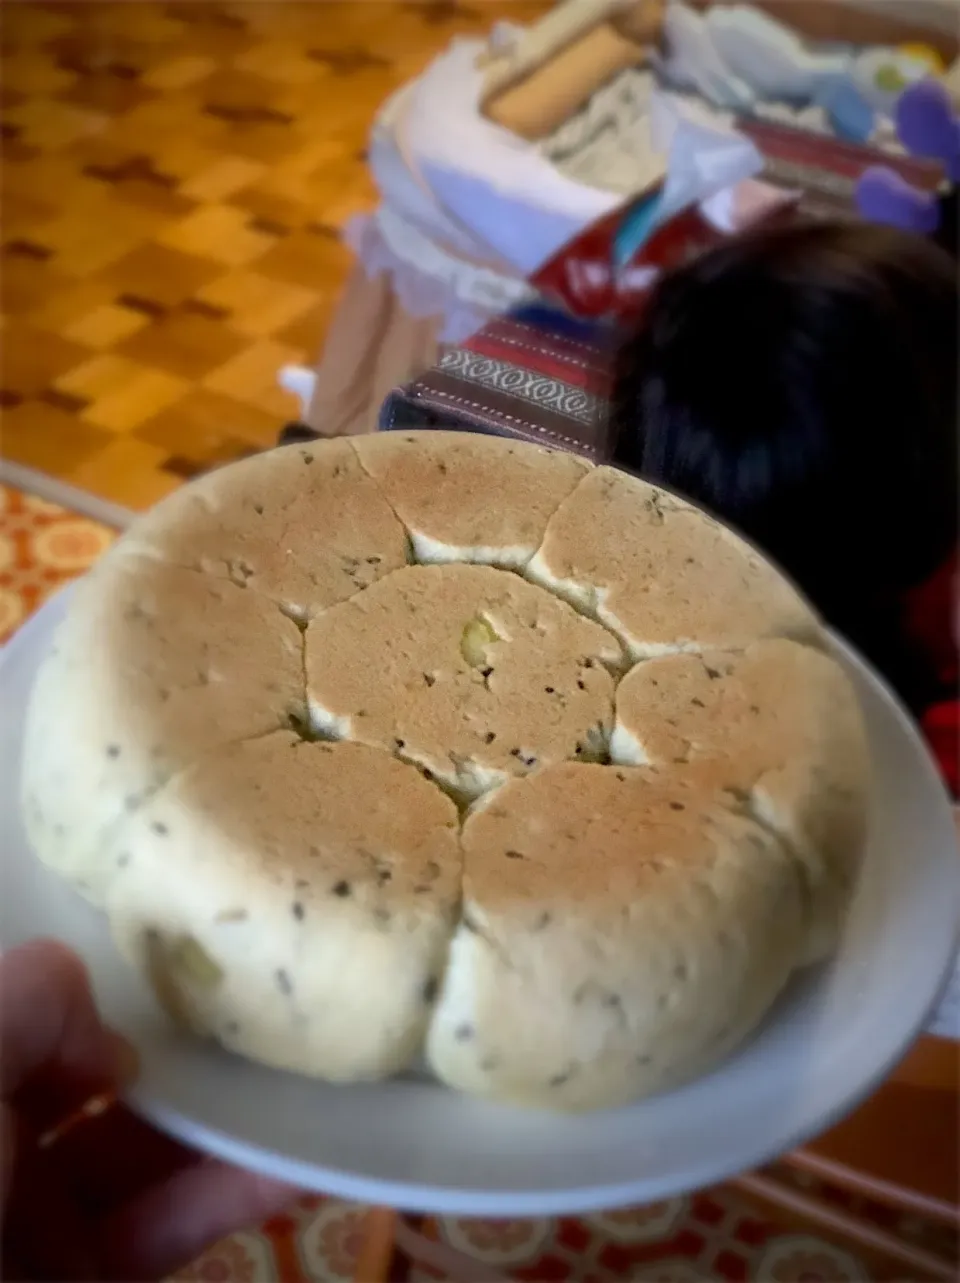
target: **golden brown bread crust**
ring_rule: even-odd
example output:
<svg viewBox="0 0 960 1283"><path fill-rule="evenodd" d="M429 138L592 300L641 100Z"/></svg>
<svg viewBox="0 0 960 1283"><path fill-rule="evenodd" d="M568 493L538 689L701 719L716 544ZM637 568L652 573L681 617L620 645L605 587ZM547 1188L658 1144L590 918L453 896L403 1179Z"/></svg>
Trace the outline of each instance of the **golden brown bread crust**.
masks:
<svg viewBox="0 0 960 1283"><path fill-rule="evenodd" d="M624 661L621 646L609 632L546 592L505 571L486 566L436 565L406 568L322 615L309 629L306 641L307 691L313 722L336 736L379 746L421 766L459 795L470 799L517 774L602 749L611 734L615 683L608 668L616 672Z"/></svg>
<svg viewBox="0 0 960 1283"><path fill-rule="evenodd" d="M246 1056L274 1066L339 1081L378 1078L404 1068L418 1054L444 967L447 943L460 903L457 808L413 768L362 744L307 743L282 731L221 749L174 779L136 814L109 854L128 858L113 882L107 904L117 937L131 957L161 967L167 996L181 1020Z"/></svg>
<svg viewBox="0 0 960 1283"><path fill-rule="evenodd" d="M139 521L125 537L121 547L218 576L269 597L299 619L310 619L320 610L347 598L407 562L407 534L375 483L368 478L349 440L333 440L322 445L276 449L212 472L171 495Z"/></svg>
<svg viewBox="0 0 960 1283"><path fill-rule="evenodd" d="M601 466L588 474L551 520L543 543L528 567L528 577L570 599L620 636L636 659L674 651L742 647L762 637L785 636L816 643L821 632L814 613L775 568L723 525L670 493L613 468Z"/></svg>
<svg viewBox="0 0 960 1283"><path fill-rule="evenodd" d="M128 552L124 543L79 585L66 622L40 672L27 719L23 785L26 832L39 854L96 900L115 873L105 855L108 838L166 780L222 744L275 730L305 712L299 629L266 598L229 582Z"/></svg>
<svg viewBox="0 0 960 1283"><path fill-rule="evenodd" d="M723 794L652 770L567 763L506 785L464 825L464 906L441 999L427 1042L431 1064L443 1079L464 1090L520 1103L580 1110L618 1104L690 1078L742 1039L794 970L806 929L797 863L775 836L732 810Z"/></svg>
<svg viewBox="0 0 960 1283"><path fill-rule="evenodd" d="M819 650L785 639L756 641L743 652L708 652L698 656L683 654L651 660L636 666L618 688L613 753L615 760L666 767L679 763L686 772L726 791L736 806L783 837L799 856L810 901L819 910L810 930L809 958L816 959L833 950L857 866L855 856L864 843L863 773L868 752L859 710L851 685L834 660Z"/></svg>
<svg viewBox="0 0 960 1283"><path fill-rule="evenodd" d="M127 535L79 588L31 698L23 772L25 821L39 856L108 911L123 945L179 1020L251 1058L339 1081L376 1077L413 1065L425 1046L439 1077L462 1089L551 1108L584 1109L627 1100L707 1069L753 1028L793 970L829 948L851 891L866 808L867 752L856 702L809 609L778 573L730 532L680 500L626 476L516 442L426 432L290 447L216 472L162 504Z"/></svg>
<svg viewBox="0 0 960 1283"><path fill-rule="evenodd" d="M416 558L421 562L470 561L517 568L524 565L541 545L548 520L593 465L573 455L478 434L435 432L394 432L356 439L355 446L360 459L410 533Z"/></svg>

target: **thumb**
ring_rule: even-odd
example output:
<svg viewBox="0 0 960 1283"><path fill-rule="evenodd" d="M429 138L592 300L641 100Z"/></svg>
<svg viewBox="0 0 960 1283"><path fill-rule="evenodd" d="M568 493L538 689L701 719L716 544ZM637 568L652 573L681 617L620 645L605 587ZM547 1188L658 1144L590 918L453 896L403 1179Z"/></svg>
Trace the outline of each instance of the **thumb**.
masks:
<svg viewBox="0 0 960 1283"><path fill-rule="evenodd" d="M256 1224L288 1208L300 1192L292 1187L232 1167L212 1158L183 1170L148 1190L113 1214L102 1227L101 1245L109 1279L163 1279L221 1239Z"/></svg>
<svg viewBox="0 0 960 1283"><path fill-rule="evenodd" d="M104 1025L97 1010L84 965L75 954L57 941L37 940L8 951L0 957L0 1079L0 1099L9 1100L40 1076L55 1072L94 1092L118 1085L127 1074L129 1051L121 1039Z"/></svg>

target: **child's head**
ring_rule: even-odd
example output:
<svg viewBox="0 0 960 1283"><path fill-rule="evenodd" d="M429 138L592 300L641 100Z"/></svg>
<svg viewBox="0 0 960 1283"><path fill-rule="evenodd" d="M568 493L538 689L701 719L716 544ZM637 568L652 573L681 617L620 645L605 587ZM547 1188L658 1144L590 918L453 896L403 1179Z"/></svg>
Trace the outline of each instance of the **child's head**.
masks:
<svg viewBox="0 0 960 1283"><path fill-rule="evenodd" d="M741 530L779 563L832 621L889 671L877 624L904 591L921 582L948 556L957 539L957 376L958 300L956 265L935 245L892 229L853 224L777 228L736 239L663 278L617 364L613 419L617 461L692 498Z"/></svg>

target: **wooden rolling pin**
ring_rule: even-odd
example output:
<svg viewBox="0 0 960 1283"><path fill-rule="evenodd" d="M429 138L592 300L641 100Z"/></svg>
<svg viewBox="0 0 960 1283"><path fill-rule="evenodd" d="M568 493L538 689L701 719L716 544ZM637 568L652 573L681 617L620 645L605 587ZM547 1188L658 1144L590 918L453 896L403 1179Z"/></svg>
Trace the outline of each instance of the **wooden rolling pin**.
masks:
<svg viewBox="0 0 960 1283"><path fill-rule="evenodd" d="M501 92L518 85L555 55L607 20L615 13L621 14L635 0L562 0L521 34L509 49L485 57L486 70L482 98L485 103Z"/></svg>
<svg viewBox="0 0 960 1283"><path fill-rule="evenodd" d="M608 22L585 33L554 55L512 87L494 94L483 102L482 110L489 119L524 138L533 141L547 136L585 104L597 89L620 72L643 62L647 52L646 47L622 35Z"/></svg>

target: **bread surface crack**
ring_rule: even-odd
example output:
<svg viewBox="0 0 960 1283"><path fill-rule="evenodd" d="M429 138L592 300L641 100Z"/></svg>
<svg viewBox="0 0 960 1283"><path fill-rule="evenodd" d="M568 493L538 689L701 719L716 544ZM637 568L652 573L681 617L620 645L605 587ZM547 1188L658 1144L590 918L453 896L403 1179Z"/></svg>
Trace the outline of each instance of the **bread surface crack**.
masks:
<svg viewBox="0 0 960 1283"><path fill-rule="evenodd" d="M512 959L503 946L483 923L479 921L475 911L471 911L471 906L464 903L462 907L456 931L464 930L475 936L483 942L498 959L506 970L513 972L517 969Z"/></svg>
<svg viewBox="0 0 960 1283"><path fill-rule="evenodd" d="M775 843L788 857L797 879L797 883L803 905L803 915L805 922L812 925L813 917L814 894L807 861L792 836L767 815L757 801L756 793L763 780L762 774L749 788L726 786L720 791L728 801L728 810L748 820Z"/></svg>
<svg viewBox="0 0 960 1283"><path fill-rule="evenodd" d="M101 845L104 850L111 849L123 835L126 826L132 823L148 803L153 802L157 797L192 771L205 764L214 756L249 743L253 743L290 729L287 719L288 715L279 715L276 723L262 730L222 741L209 747L206 753L169 772L162 773L150 784L127 796L123 813L103 831Z"/></svg>
<svg viewBox="0 0 960 1283"><path fill-rule="evenodd" d="M370 471L356 446L354 442L348 438L349 447L355 458L361 472L375 488L385 504L403 531L405 538L405 563L409 566L422 564L417 557L413 534L408 524L401 516L395 505L390 499L378 478Z"/></svg>

